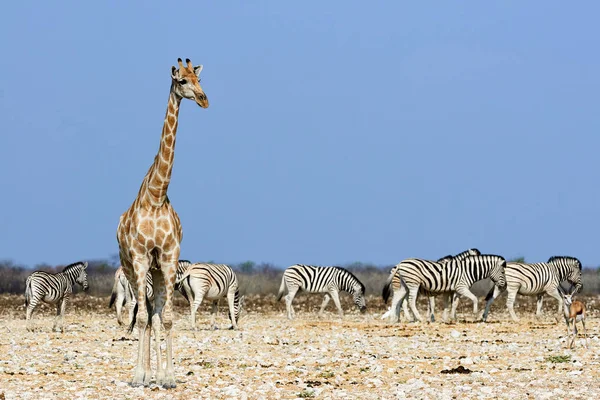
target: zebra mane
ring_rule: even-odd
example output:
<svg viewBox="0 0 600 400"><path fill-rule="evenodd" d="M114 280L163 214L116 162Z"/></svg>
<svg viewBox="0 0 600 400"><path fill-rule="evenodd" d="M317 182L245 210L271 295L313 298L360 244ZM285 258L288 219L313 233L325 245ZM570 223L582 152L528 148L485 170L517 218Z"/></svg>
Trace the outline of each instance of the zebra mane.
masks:
<svg viewBox="0 0 600 400"><path fill-rule="evenodd" d="M496 257L504 260L506 259L502 256L494 254L481 254L477 255L470 255L464 258L463 261L465 261L473 258L482 257Z"/></svg>
<svg viewBox="0 0 600 400"><path fill-rule="evenodd" d="M361 287L361 289L364 296L365 294L365 286L353 273L346 269L342 267L336 266L331 267L342 271L343 271L352 277Z"/></svg>
<svg viewBox="0 0 600 400"><path fill-rule="evenodd" d="M178 262L179 265L186 265L184 264L190 265L191 263L191 261L183 259L180 259Z"/></svg>
<svg viewBox="0 0 600 400"><path fill-rule="evenodd" d="M74 269L78 267L84 267L85 263L83 262L77 262L70 264L63 268L62 272L67 272Z"/></svg>
<svg viewBox="0 0 600 400"><path fill-rule="evenodd" d="M580 271L582 269L582 265L580 261L577 258L569 256L553 256L549 258L547 262L549 263L556 262L561 261L559 260L570 261L576 263Z"/></svg>

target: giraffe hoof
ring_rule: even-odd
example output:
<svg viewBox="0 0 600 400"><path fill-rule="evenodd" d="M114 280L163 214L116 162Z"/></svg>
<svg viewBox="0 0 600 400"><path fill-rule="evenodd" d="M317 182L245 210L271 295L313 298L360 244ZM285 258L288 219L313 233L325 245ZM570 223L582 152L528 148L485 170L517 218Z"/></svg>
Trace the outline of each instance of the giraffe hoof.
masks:
<svg viewBox="0 0 600 400"><path fill-rule="evenodd" d="M175 379L172 373L171 374L167 374L159 379L158 377L157 380L157 384L161 386L166 389L175 388L176 384Z"/></svg>

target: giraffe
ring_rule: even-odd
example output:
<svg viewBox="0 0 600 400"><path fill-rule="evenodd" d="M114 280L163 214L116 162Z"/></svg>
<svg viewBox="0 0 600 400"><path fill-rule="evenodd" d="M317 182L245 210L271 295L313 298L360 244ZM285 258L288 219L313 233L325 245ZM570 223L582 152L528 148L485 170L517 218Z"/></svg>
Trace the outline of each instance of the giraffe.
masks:
<svg viewBox="0 0 600 400"><path fill-rule="evenodd" d="M151 378L150 355L151 330L154 331L157 360L156 383L167 388L175 388L172 345L172 299L182 237L182 229L179 218L166 195L171 176L174 158L175 141L180 103L183 98L194 100L201 108L208 108L209 102L200 84L199 76L203 65L193 66L190 60L186 59L187 66L183 65L182 60L178 59L179 68L173 66L171 70L171 85L167 110L164 122L158 153L144 178L136 198L131 206L120 218L117 234L120 258L125 275L133 287L137 302L129 330L137 326L139 333L137 360L132 386L148 386ZM155 295L153 305L146 298L146 277L149 272L152 277ZM160 336L161 322L165 330L166 354L166 362L164 367L161 359Z"/></svg>

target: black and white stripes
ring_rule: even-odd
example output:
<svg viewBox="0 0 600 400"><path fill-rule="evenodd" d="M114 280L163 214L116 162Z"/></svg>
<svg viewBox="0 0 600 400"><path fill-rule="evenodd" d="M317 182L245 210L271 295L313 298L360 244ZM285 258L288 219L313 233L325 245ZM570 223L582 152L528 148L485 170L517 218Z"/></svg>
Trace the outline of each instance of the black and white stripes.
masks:
<svg viewBox="0 0 600 400"><path fill-rule="evenodd" d="M468 256L462 260L454 259L444 263L418 259L407 259L397 265L397 272L400 276L402 284L398 294L393 294L397 301L402 301L408 292L408 300L409 306L416 319L422 320L416 308L416 298L420 289L433 294L440 293L454 292L453 298L456 299L459 295L467 297L473 301L473 312L477 314L477 299L469 289L472 284L482 279L489 278L499 287L504 287L506 283L504 271L506 263L503 257L492 255L479 255L477 256ZM452 317L455 319L457 302L453 301L452 310Z"/></svg>
<svg viewBox="0 0 600 400"><path fill-rule="evenodd" d="M544 292L558 300L558 313L562 313L562 303L563 301L558 289L560 283L566 280L575 286L575 293L580 291L582 287L581 276L581 263L577 258L566 256L553 256L545 263L531 263L533 264L511 262L507 263L506 270L507 292L508 292L507 307L512 319L518 321L514 308L514 304L517 293L522 295L533 296L537 296L537 305L536 316L540 317ZM499 296L501 292L500 288L495 287L488 293L486 307L482 318L486 320L489 313L490 307L495 298Z"/></svg>
<svg viewBox="0 0 600 400"><path fill-rule="evenodd" d="M119 267L115 273L114 283L109 304L109 309L114 303L117 315L117 320L120 326L123 323L122 318L122 309L125 305L129 310L129 320L131 321L137 301L132 288L125 275L121 267ZM191 262L187 260L179 260L176 275L176 280L180 279L183 274L191 264ZM154 297L152 278L151 274L147 274L146 279L146 297L152 301ZM185 292L179 287L181 294L189 301Z"/></svg>
<svg viewBox="0 0 600 400"><path fill-rule="evenodd" d="M25 299L26 311L27 329L32 330L30 323L32 314L35 308L40 301L57 305L57 316L54 323L53 330L59 328L62 332L64 323L64 314L67 302L73 290L73 285L76 283L80 284L85 291L89 288L86 270L88 262L76 262L65 267L62 272L54 274L41 271L34 272L26 279Z"/></svg>
<svg viewBox="0 0 600 400"><path fill-rule="evenodd" d="M344 291L350 293L353 297L354 302L361 312L366 312L365 293L365 286L351 273L343 268L335 266L314 266L297 264L287 268L284 273L276 301L280 301L287 288L286 305L288 318L292 319L294 315L292 302L298 290L303 290L310 293L328 293L321 307L320 315L328 303L330 296L333 300L338 310L339 315L342 317L343 313L339 299L339 292Z"/></svg>
<svg viewBox="0 0 600 400"><path fill-rule="evenodd" d="M216 329L215 319L215 315L218 309L218 303L221 298L226 297L228 302L229 310L229 316L232 323L232 329L237 329L237 325L241 309L243 302L243 298L240 298L238 281L235 272L228 266L224 264L197 263L190 265L177 281L178 289L190 302L191 313L190 318L192 329L196 329L195 317L198 308L204 298L212 300L211 319L211 326Z"/></svg>
<svg viewBox="0 0 600 400"><path fill-rule="evenodd" d="M392 292L396 294L393 299L389 312L387 313L392 321L398 321L401 303L406 318L411 320L408 310L407 302L402 300L400 296L401 280L400 276L397 272L398 264L391 269L388 279L382 291L383 303L387 303L389 297ZM456 256L448 255L437 260L438 263L446 263L454 259L458 260L462 260L471 255L481 255L480 251L475 248L471 248L455 255ZM420 287L419 294L428 296L428 309L429 319L432 323L434 320L435 297L441 293L435 293L427 292L424 287ZM447 309L452 293L444 293L445 296L444 319L446 319Z"/></svg>

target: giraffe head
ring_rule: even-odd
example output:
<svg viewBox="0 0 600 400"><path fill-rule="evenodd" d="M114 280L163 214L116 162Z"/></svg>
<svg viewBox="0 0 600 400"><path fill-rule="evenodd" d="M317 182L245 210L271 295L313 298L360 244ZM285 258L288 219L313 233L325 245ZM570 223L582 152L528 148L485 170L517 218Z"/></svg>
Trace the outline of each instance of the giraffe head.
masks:
<svg viewBox="0 0 600 400"><path fill-rule="evenodd" d="M187 66L184 66L182 60L178 59L179 69L172 65L172 71L171 75L173 80L172 89L174 93L183 98L194 100L197 104L203 108L208 108L209 104L207 97L200 85L200 74L204 66L200 65L194 67L189 59L186 59Z"/></svg>

